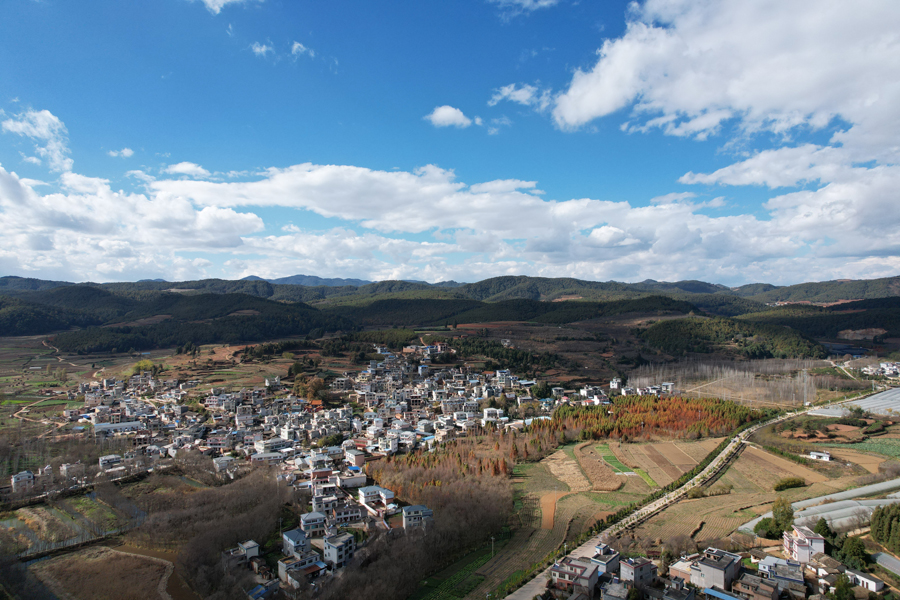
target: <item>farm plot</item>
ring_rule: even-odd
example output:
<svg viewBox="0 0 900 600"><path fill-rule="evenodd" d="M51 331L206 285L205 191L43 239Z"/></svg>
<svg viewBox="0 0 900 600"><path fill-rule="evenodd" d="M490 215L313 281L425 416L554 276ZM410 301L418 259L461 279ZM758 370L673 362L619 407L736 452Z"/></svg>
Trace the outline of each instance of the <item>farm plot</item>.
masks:
<svg viewBox="0 0 900 600"><path fill-rule="evenodd" d="M659 469L663 471L670 481L678 479L681 475L684 472L676 466L669 462L663 454L652 445L645 445L640 448L645 454Z"/></svg>
<svg viewBox="0 0 900 600"><path fill-rule="evenodd" d="M864 453L850 449L842 449L833 448L828 451L836 458L848 462L854 463L864 468L871 473L879 473L879 467L886 459L882 456L878 456L871 454Z"/></svg>
<svg viewBox="0 0 900 600"><path fill-rule="evenodd" d="M808 483L823 482L829 480L826 476L801 465L780 457L774 455L752 446L745 450L744 455L754 456L760 459L769 466L764 468L776 469L781 472L797 477L801 477Z"/></svg>
<svg viewBox="0 0 900 600"><path fill-rule="evenodd" d="M104 547L95 547L37 563L30 568L58 597L76 600L99 600L109 598L125 600L153 600L169 597L162 593L172 570L171 565L161 560L113 551Z"/></svg>
<svg viewBox="0 0 900 600"><path fill-rule="evenodd" d="M657 450L660 454L681 472L682 474L690 470L699 462L695 460L674 443L667 443L653 444L652 447Z"/></svg>
<svg viewBox="0 0 900 600"><path fill-rule="evenodd" d="M706 439L690 442L675 442L674 445L690 457L696 465L701 461L713 451L714 451L724 438L706 438Z"/></svg>
<svg viewBox="0 0 900 600"><path fill-rule="evenodd" d="M545 464L554 477L568 486L571 491L576 492L588 491L592 488L591 484L582 472L577 462L571 458L563 450L559 450L541 461L541 463Z"/></svg>
<svg viewBox="0 0 900 600"><path fill-rule="evenodd" d="M617 475L603 459L597 448L593 448L593 442L586 442L575 447L574 451L575 456L583 471L591 481L592 489L596 491L614 491L623 485L623 477Z"/></svg>
<svg viewBox="0 0 900 600"><path fill-rule="evenodd" d="M669 475L644 453L642 449L643 445L635 444L617 444L611 443L610 448L620 456L623 462L637 472L637 469L644 471L657 485L664 486L675 479Z"/></svg>

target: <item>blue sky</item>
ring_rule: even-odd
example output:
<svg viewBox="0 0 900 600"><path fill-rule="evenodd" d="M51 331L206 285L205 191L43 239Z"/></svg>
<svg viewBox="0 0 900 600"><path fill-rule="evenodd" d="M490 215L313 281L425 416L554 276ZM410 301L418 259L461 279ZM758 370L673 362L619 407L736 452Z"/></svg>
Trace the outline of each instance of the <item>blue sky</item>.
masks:
<svg viewBox="0 0 900 600"><path fill-rule="evenodd" d="M658 0L640 3L551 0L475 0L457 3L241 0L88 1L15 0L0 9L0 223L7 243L0 247L0 274L86 281L292 275L474 281L497 275L520 274L620 281L699 279L732 285L891 276L900 273L900 171L896 166L900 145L900 7L893 2L753 1L716 3Z"/></svg>

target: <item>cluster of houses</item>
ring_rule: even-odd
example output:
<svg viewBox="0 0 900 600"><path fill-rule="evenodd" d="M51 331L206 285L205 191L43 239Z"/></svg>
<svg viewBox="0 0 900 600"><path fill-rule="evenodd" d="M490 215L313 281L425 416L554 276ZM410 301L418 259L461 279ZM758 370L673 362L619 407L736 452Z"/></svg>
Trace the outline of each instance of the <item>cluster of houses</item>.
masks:
<svg viewBox="0 0 900 600"><path fill-rule="evenodd" d="M900 377L900 362L881 362L878 366L872 365L861 368L862 373L869 376L882 376L892 378L896 378Z"/></svg>
<svg viewBox="0 0 900 600"><path fill-rule="evenodd" d="M710 547L701 552L685 556L670 564L666 572L660 573L655 563L644 557L621 557L618 551L603 543L595 547L595 555L588 557L567 556L552 565L549 586L557 597L572 600L589 600L601 597L605 600L626 600L631 589L639 590L643 598L655 600L694 600L701 591L707 599L722 600L823 600L825 594L833 593L839 577L844 576L854 585L866 592L881 592L885 585L878 577L848 568L824 552L824 539L805 527L795 525L792 531L784 534L783 553L786 558L776 557L759 549L751 550L748 558L757 568L753 570L745 568L743 555ZM811 596L807 581L813 582Z"/></svg>

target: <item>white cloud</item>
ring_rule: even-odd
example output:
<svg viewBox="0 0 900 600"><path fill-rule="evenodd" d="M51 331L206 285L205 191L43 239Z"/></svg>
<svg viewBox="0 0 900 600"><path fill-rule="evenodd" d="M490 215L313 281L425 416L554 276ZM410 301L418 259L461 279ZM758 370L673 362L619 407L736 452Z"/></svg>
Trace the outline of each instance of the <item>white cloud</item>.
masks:
<svg viewBox="0 0 900 600"><path fill-rule="evenodd" d="M112 157L120 157L127 158L133 156L134 152L132 149L126 147L117 151L113 150L108 152L108 155Z"/></svg>
<svg viewBox="0 0 900 600"><path fill-rule="evenodd" d="M210 172L199 165L191 162L183 162L167 166L163 171L164 173L178 175L183 175L194 178L205 178L210 176Z"/></svg>
<svg viewBox="0 0 900 600"><path fill-rule="evenodd" d="M566 91L557 97L552 116L562 129L574 128L631 106L634 121L627 126L634 130L658 128L671 135L702 137L715 133L727 120L734 120L745 132L768 131L783 135L797 128L820 129L839 117L852 125L834 138L853 152L894 161L900 153L897 141L900 131L900 41L900 5L890 0L871 0L853 4L838 0L760 0L740 2L696 2L689 0L649 0L641 5L633 4L625 35L604 42L592 69L576 71Z"/></svg>
<svg viewBox="0 0 900 600"><path fill-rule="evenodd" d="M71 171L74 161L69 157L68 138L68 132L63 122L47 110L36 111L29 109L11 118L4 120L1 125L3 131L20 135L45 144L41 145L36 143L35 150L40 157L47 160L51 169L58 172ZM26 161L35 163L35 159Z"/></svg>
<svg viewBox="0 0 900 600"><path fill-rule="evenodd" d="M125 173L126 176L134 178L145 183L149 183L154 181L157 179L141 170L130 170Z"/></svg>
<svg viewBox="0 0 900 600"><path fill-rule="evenodd" d="M507 15L512 16L524 13L530 13L536 10L554 6L559 3L559 0L488 0L490 3L498 5Z"/></svg>
<svg viewBox="0 0 900 600"><path fill-rule="evenodd" d="M506 127L511 126L512 122L509 118L504 115L500 117L491 119L490 124L488 128L488 135L495 135L499 133L502 127Z"/></svg>
<svg viewBox="0 0 900 600"><path fill-rule="evenodd" d="M526 84L510 84L495 90L491 98L488 102L488 106L495 106L500 102L505 100L515 102L522 105L532 107L541 113L550 107L552 100L551 91L548 89L541 90L534 86Z"/></svg>
<svg viewBox="0 0 900 600"><path fill-rule="evenodd" d="M305 45L299 42L294 41L291 49L291 54L296 58L304 55L308 55L312 58L314 58L316 54L314 50L305 46Z"/></svg>
<svg viewBox="0 0 900 600"><path fill-rule="evenodd" d="M274 52L273 47L266 44L262 44L258 42L254 42L250 47L252 51L256 56L265 58L268 53Z"/></svg>
<svg viewBox="0 0 900 600"><path fill-rule="evenodd" d="M472 124L472 120L465 116L461 110L448 105L443 105L435 108L430 114L425 116L424 119L429 121L436 127L443 127L454 126L460 128L464 128L468 127Z"/></svg>
<svg viewBox="0 0 900 600"><path fill-rule="evenodd" d="M232 4L244 4L248 0L202 0L203 3L212 14L218 15L225 6ZM263 0L256 0L262 3Z"/></svg>

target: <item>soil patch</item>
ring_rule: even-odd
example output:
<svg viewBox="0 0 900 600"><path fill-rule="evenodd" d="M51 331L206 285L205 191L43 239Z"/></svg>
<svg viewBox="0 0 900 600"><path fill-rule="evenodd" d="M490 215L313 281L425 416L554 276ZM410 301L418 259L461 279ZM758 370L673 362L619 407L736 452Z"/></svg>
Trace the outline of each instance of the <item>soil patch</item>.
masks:
<svg viewBox="0 0 900 600"><path fill-rule="evenodd" d="M671 480L676 480L681 476L682 471L672 464L654 447L650 445L648 445L641 448L648 458L653 461L656 466L662 470Z"/></svg>
<svg viewBox="0 0 900 600"><path fill-rule="evenodd" d="M823 482L829 480L826 476L803 466L783 458L776 456L749 445L744 454L748 454L792 475L803 478L808 483Z"/></svg>
<svg viewBox="0 0 900 600"><path fill-rule="evenodd" d="M586 442L575 446L574 453L582 469L591 481L593 491L614 491L620 488L624 482L622 476L617 476L597 452L593 442Z"/></svg>
<svg viewBox="0 0 900 600"><path fill-rule="evenodd" d="M554 520L557 502L563 497L569 494L569 492L551 492L541 496L541 505L542 519L541 528L547 530L552 530L554 525Z"/></svg>
<svg viewBox="0 0 900 600"><path fill-rule="evenodd" d="M115 551L105 547L94 547L37 563L30 568L61 600L105 600L113 597L119 600L170 600L170 596L165 592L165 584L173 568L171 564L159 559L138 556Z"/></svg>
<svg viewBox="0 0 900 600"><path fill-rule="evenodd" d="M854 463L864 468L871 473L879 473L878 467L885 461L884 457L866 454L854 450L844 449L835 449L829 448L828 450L832 456L841 460Z"/></svg>
<svg viewBox="0 0 900 600"><path fill-rule="evenodd" d="M568 456L563 450L559 450L554 453L540 462L545 464L553 475L558 479L569 486L570 490L573 492L591 491L591 484L582 473L577 463L568 457Z"/></svg>

